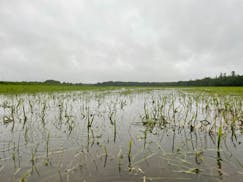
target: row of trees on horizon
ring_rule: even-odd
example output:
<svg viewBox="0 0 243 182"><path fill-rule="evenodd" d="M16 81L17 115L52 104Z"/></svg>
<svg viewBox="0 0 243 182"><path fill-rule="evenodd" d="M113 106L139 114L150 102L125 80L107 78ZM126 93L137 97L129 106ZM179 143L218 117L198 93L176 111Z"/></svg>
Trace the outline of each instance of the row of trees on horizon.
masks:
<svg viewBox="0 0 243 182"><path fill-rule="evenodd" d="M25 81L21 82L12 82L0 81L0 84L36 84L57 85L78 85L103 86L243 86L243 75L239 75L234 71L233 70L229 76L225 73L221 73L217 76L214 78L206 77L202 79L191 80L187 81L169 82L130 82L112 81L97 83L94 84L76 83L61 82L56 80L47 80L43 82L29 82Z"/></svg>

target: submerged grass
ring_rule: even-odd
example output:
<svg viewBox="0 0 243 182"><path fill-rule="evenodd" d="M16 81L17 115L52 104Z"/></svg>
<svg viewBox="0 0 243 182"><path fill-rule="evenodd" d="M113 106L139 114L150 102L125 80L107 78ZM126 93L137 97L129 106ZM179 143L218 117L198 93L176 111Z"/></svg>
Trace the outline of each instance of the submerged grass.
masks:
<svg viewBox="0 0 243 182"><path fill-rule="evenodd" d="M116 167L121 175L142 175L144 181L166 179L170 180L184 179L185 175L190 175L188 180L192 180L198 176L210 174L212 176L226 176L226 172L231 172L227 168L235 165L234 170L241 171L242 167L240 155L243 130L243 101L241 95L242 87L180 87L176 88L160 87L155 88L149 87L119 87L44 85L23 85L27 89L22 92L19 85L15 85L17 90L11 90L9 94L14 93L10 96L2 95L0 105L0 121L2 119L0 144L3 151L0 151L0 157L13 161L15 171L20 171L18 177L22 182L30 178L40 179L44 176L43 172L54 168L58 169L58 177L67 176L67 181L72 181L72 178L77 171L99 178L98 170L105 173L111 168ZM156 170L158 177L150 177L156 173L150 173L147 164L151 165L151 170L161 164L163 164L163 168L172 173L168 177ZM83 90L87 92L77 92L17 95L17 93L32 93L31 88L34 92L42 92ZM90 90L103 90L107 92L88 92ZM27 169L26 172L18 170L19 168ZM113 160L117 155L117 161ZM237 92L240 96L235 97Z"/></svg>

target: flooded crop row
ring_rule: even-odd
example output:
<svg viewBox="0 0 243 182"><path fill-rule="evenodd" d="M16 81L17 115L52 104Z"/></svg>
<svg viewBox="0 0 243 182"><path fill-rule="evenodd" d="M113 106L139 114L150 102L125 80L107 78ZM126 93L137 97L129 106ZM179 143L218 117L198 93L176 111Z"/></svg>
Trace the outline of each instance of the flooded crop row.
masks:
<svg viewBox="0 0 243 182"><path fill-rule="evenodd" d="M224 96L210 95L200 92L190 92L172 89L166 90L152 90L148 91L136 90L131 91L125 89L114 91L88 91L57 93L49 93L13 95L0 95L0 177L1 181L145 181L241 181L243 176L243 148L242 144L243 124L243 99L239 96Z"/></svg>

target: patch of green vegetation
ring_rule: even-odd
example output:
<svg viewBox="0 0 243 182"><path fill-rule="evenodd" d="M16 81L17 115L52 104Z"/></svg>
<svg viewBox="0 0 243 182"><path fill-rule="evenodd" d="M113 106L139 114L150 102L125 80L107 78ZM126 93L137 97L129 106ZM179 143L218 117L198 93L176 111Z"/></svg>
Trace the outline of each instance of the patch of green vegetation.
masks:
<svg viewBox="0 0 243 182"><path fill-rule="evenodd" d="M29 93L46 92L50 92L69 91L88 90L112 90L116 88L111 86L103 87L94 86L72 85L64 85L38 84L0 84L0 94L14 94Z"/></svg>
<svg viewBox="0 0 243 182"><path fill-rule="evenodd" d="M129 94L135 91L140 92L149 91L157 89L165 89L168 87L160 87L140 86L107 86L95 85L89 84L91 85L85 84L87 85L63 84L49 83L21 82L0 82L0 94L23 94L28 93L49 92L56 92L77 91L87 91L92 90L99 91L120 90L122 90L122 94Z"/></svg>
<svg viewBox="0 0 243 182"><path fill-rule="evenodd" d="M223 95L242 95L243 97L243 87L208 87L186 86L135 86L137 85L131 86L116 86L86 85L58 84L52 83L54 84L38 83L31 83L25 82L27 83L16 82L10 83L12 82L6 83L2 82L1 84L0 82L0 94L20 94L27 93L50 92L56 92L75 91L96 90L94 91L116 90L121 90L121 94L129 94L134 91L138 92L142 91L142 92L146 91L166 89L171 89L189 92L199 92L212 94Z"/></svg>
<svg viewBox="0 0 243 182"><path fill-rule="evenodd" d="M243 96L243 87L181 87L181 90L192 92L202 92L210 94L216 94L220 96L220 95L224 96L223 95L239 96Z"/></svg>

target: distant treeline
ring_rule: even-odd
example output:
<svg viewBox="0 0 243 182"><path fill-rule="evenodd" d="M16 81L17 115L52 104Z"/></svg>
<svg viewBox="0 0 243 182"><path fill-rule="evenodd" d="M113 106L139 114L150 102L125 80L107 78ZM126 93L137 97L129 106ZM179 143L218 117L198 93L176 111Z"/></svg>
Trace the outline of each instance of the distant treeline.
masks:
<svg viewBox="0 0 243 182"><path fill-rule="evenodd" d="M47 80L43 82L8 82L0 81L0 84L21 84L25 85L32 84L59 85L68 85L83 86L87 85L92 86L149 86L153 87L164 86L243 86L243 75L237 75L236 76L235 71L232 71L230 75L225 74L227 73L222 73L214 78L207 77L202 79L192 80L188 81L168 82L131 82L111 81L105 82L92 84L78 83L74 83L62 82L54 80Z"/></svg>
<svg viewBox="0 0 243 182"><path fill-rule="evenodd" d="M0 84L9 84L14 85L12 84L21 85L42 85L40 84L45 85L78 85L76 86L81 85L85 85L81 83L76 83L62 82L55 80L47 80L43 82L32 81L28 82L26 81L16 82L0 81Z"/></svg>
<svg viewBox="0 0 243 182"><path fill-rule="evenodd" d="M236 76L235 71L232 71L230 75L228 75L225 73L220 73L220 75L213 78L208 77L201 79L187 81L169 82L116 82L110 81L108 82L98 83L95 85L108 86L156 86L154 87L159 86L243 86L243 75L237 75Z"/></svg>
<svg viewBox="0 0 243 182"><path fill-rule="evenodd" d="M175 85L180 86L243 86L243 75L237 75L233 74L228 76L225 74L220 74L220 76L215 78L206 77L206 78L196 80L186 81L180 81L175 83Z"/></svg>

